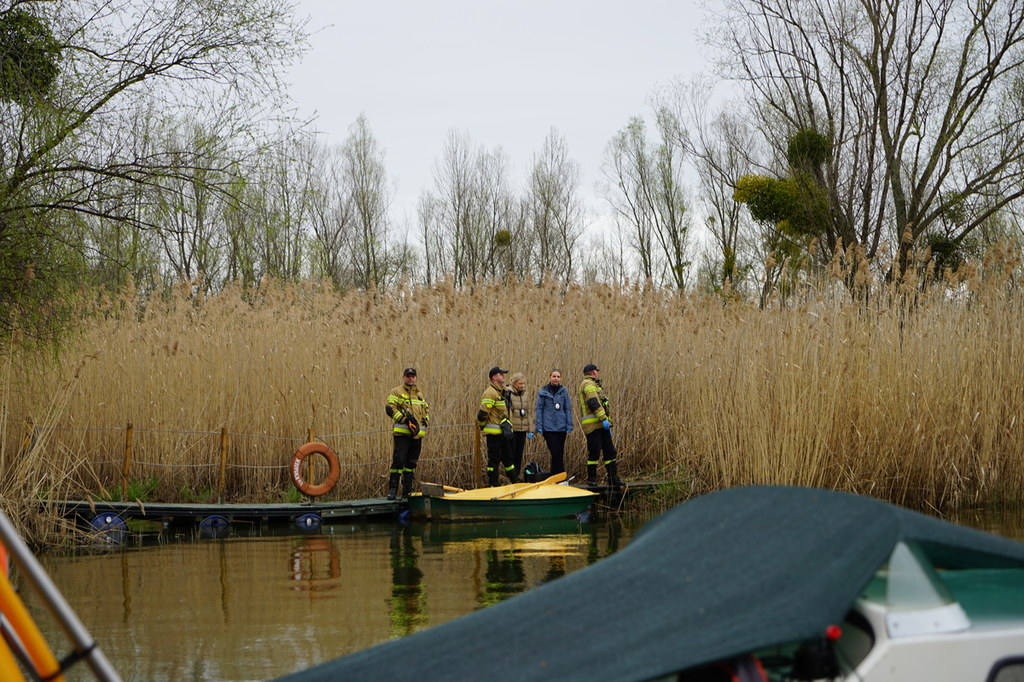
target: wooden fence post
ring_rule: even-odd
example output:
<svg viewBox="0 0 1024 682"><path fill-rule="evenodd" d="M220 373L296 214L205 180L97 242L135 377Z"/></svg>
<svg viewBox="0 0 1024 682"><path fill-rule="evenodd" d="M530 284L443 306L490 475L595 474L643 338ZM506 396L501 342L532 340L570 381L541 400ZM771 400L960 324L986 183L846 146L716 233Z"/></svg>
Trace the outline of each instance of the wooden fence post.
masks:
<svg viewBox="0 0 1024 682"><path fill-rule="evenodd" d="M132 455L133 439L133 425L129 422L126 429L123 466L122 471L121 501L125 501L127 497L130 473Z"/></svg>
<svg viewBox="0 0 1024 682"><path fill-rule="evenodd" d="M30 451L34 438L35 427L31 418L25 419L25 433L22 446L22 454L26 454Z"/></svg>
<svg viewBox="0 0 1024 682"><path fill-rule="evenodd" d="M22 443L21 448L18 454L23 458L30 451L34 440L35 428L34 424L31 418L25 418L25 430ZM6 449L0 447L0 473L6 472Z"/></svg>
<svg viewBox="0 0 1024 682"><path fill-rule="evenodd" d="M220 468L218 490L218 504L223 504L226 482L226 466L228 447L228 436L226 427L222 427L220 443Z"/></svg>
<svg viewBox="0 0 1024 682"><path fill-rule="evenodd" d="M307 475L306 477L308 482L320 481L319 470L318 466L320 458L318 457L310 457L306 460L308 463ZM314 429L310 427L307 431L307 444L315 441Z"/></svg>
<svg viewBox="0 0 1024 682"><path fill-rule="evenodd" d="M479 486L481 482L482 463L481 458L481 431L474 422L471 426L473 434L474 445L473 452L473 470L471 478L474 487Z"/></svg>

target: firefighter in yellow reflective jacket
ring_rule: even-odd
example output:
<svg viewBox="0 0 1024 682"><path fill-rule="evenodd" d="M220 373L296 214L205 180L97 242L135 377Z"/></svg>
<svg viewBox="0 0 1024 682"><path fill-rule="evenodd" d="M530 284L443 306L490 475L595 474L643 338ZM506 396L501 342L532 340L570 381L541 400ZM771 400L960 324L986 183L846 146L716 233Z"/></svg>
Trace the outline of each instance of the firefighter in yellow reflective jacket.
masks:
<svg viewBox="0 0 1024 682"><path fill-rule="evenodd" d="M584 377L578 390L581 412L581 424L587 441L587 486L597 486L597 467L603 452L606 472L609 486L622 487L624 482L617 476L617 453L612 440L611 431L612 425L609 414L609 402L600 383L598 367L592 364L586 364L583 369Z"/></svg>
<svg viewBox="0 0 1024 682"><path fill-rule="evenodd" d="M393 458L390 470L387 498L392 501L397 497L399 478L402 483L402 496L407 497L412 490L415 469L421 452L422 439L426 432L429 421L429 406L417 384L417 371L413 368L406 368L403 373L403 384L393 388L387 398L386 413L392 419L394 442Z"/></svg>
<svg viewBox="0 0 1024 682"><path fill-rule="evenodd" d="M489 486L498 486L499 466L502 467L511 484L518 482L518 472L513 460L511 444L513 436L504 381L507 370L494 366L489 373L490 383L482 394L480 406L477 416L477 422L486 437L488 451L487 472Z"/></svg>

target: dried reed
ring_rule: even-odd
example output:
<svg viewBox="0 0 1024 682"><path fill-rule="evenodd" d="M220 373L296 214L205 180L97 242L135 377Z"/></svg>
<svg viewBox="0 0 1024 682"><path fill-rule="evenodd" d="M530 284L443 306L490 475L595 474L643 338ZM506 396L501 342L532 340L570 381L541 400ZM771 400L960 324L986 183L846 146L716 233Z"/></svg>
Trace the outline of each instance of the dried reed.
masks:
<svg viewBox="0 0 1024 682"><path fill-rule="evenodd" d="M312 284L265 286L255 293L231 289L197 301L187 289L161 303L105 302L53 365L23 354L11 362L6 414L5 477L18 491L40 492L55 482L36 460L60 465L62 495L92 495L119 487L126 423L135 426L133 477L157 477L156 499L177 500L217 488L220 429L229 431L227 499L277 501L291 488L285 466L309 430L333 446L343 461L342 479L328 500L382 495L392 445L383 400L405 366L415 366L434 414L418 477L461 486L472 485L473 418L489 367L497 363L526 374L535 391L551 367L561 367L573 391L585 362L596 362L613 403L614 432L626 478L671 478L676 490L696 493L727 486L764 483L822 486L860 492L911 506L945 509L1017 499L1024 471L1018 414L1024 402L1023 298L1004 262L981 264L958 281L926 289L918 282L858 288L855 295L835 280L814 282L765 310L737 302L646 288L483 286L458 292L449 286L339 295ZM567 457L571 474L583 474L584 444L579 428L569 438ZM26 457L17 425L31 420L46 438ZM548 464L541 441L535 438L526 459Z"/></svg>

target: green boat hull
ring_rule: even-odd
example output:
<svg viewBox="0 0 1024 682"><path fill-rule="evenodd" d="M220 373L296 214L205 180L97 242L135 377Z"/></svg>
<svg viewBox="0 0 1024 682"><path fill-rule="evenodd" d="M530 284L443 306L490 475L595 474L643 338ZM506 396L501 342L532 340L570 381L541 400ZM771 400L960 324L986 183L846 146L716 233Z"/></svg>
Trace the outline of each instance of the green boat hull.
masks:
<svg viewBox="0 0 1024 682"><path fill-rule="evenodd" d="M543 499L460 499L448 497L434 497L413 494L409 498L410 510L414 516L436 519L451 520L495 520L518 519L545 519L574 517L589 507L596 495Z"/></svg>

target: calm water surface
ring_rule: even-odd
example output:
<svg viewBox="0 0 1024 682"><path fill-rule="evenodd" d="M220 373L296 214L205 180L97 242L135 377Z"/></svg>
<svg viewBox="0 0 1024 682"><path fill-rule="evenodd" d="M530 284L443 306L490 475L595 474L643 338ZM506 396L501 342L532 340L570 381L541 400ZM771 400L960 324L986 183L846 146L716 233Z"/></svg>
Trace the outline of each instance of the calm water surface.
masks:
<svg viewBox="0 0 1024 682"><path fill-rule="evenodd" d="M312 533L301 533L288 527L235 526L225 538L204 537L197 531L163 531L118 548L102 548L42 557L42 564L125 680L266 680L454 619L594 563L625 546L644 520L627 518L579 524L575 520L465 524L331 523ZM1024 541L1024 515L1017 513L966 513L952 520ZM28 588L21 591L59 657L67 652L66 640ZM93 678L83 663L67 677L84 681Z"/></svg>
<svg viewBox="0 0 1024 682"><path fill-rule="evenodd" d="M263 680L282 675L456 618L584 567L620 549L629 541L637 524L619 520L583 524L570 520L491 523L384 523L326 524L315 533L302 533L290 527L234 527L227 538L202 537L198 531L168 531L148 537L139 545L43 556L42 564L125 680ZM27 587L20 590L59 658L67 652L66 640ZM69 679L93 679L84 663Z"/></svg>

